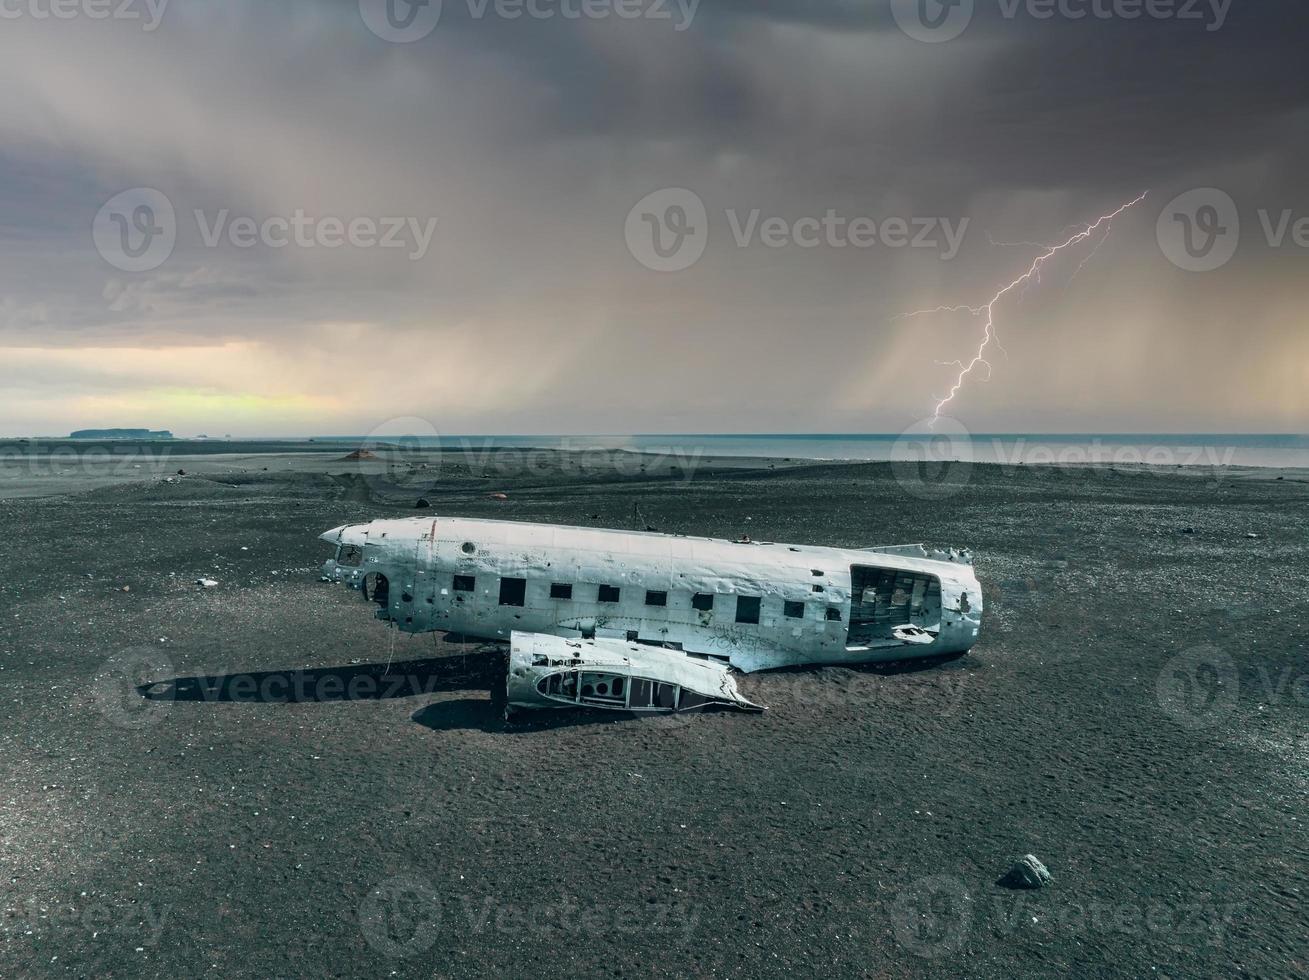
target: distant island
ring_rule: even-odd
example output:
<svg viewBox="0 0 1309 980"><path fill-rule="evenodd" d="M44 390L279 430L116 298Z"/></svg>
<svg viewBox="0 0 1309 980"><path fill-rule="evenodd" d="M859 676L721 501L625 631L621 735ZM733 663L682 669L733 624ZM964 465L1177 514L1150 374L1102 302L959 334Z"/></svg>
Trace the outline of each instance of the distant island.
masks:
<svg viewBox="0 0 1309 980"><path fill-rule="evenodd" d="M137 439L170 440L174 438L173 434L167 430L157 430L122 428L112 428L108 429L90 429L74 431L70 435L69 439Z"/></svg>

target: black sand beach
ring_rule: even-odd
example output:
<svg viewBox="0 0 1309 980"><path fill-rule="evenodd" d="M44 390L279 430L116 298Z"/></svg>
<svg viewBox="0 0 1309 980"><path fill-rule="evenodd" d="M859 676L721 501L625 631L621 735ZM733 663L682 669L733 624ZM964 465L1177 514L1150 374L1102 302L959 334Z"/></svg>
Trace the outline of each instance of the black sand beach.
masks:
<svg viewBox="0 0 1309 980"><path fill-rule="evenodd" d="M1309 969L1306 822L1309 818L1309 488L1301 474L956 466L938 478L884 464L649 459L622 454L411 455L395 466L267 445L202 459L166 454L108 475L76 454L0 465L0 612L0 749L0 976L170 976L797 975L894 977L1303 976ZM973 548L987 603L981 643L962 660L904 668L804 670L742 677L742 692L771 709L761 716L721 713L648 721L579 716L506 728L489 706L496 655L475 647L389 633L354 592L318 581L322 530L347 522L411 513L419 495L445 514L852 546L919 541ZM1054 882L1039 892L1010 892L994 882L1029 851L1049 866Z"/></svg>

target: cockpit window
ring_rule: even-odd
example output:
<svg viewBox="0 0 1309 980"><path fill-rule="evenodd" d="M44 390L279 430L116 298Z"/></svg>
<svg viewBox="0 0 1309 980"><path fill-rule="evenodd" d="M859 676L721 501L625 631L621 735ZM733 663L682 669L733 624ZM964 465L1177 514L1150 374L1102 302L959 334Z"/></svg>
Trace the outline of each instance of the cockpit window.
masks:
<svg viewBox="0 0 1309 980"><path fill-rule="evenodd" d="M337 559L337 564L344 567L357 567L361 566L363 559L363 550L360 546L351 544L342 544L338 552Z"/></svg>

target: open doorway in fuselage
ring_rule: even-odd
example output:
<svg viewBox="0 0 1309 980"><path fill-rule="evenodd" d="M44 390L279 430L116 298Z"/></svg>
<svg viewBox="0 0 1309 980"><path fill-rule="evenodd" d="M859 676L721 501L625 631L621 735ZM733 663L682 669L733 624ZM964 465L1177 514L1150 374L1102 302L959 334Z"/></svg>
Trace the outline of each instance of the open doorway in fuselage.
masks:
<svg viewBox="0 0 1309 980"><path fill-rule="evenodd" d="M851 602L847 648L856 649L897 644L931 644L939 634L941 621L941 588L939 577L921 572L854 564L851 568Z"/></svg>

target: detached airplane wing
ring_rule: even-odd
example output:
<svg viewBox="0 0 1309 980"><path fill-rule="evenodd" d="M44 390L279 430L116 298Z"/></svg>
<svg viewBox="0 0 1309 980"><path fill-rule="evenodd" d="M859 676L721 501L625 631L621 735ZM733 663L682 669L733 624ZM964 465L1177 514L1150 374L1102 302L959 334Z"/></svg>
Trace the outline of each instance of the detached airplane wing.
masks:
<svg viewBox="0 0 1309 980"><path fill-rule="evenodd" d="M766 709L741 696L729 666L674 650L615 639L572 639L546 634L513 631L511 637L506 690L507 710L587 707L638 713L672 713L711 707L727 707L757 713Z"/></svg>

